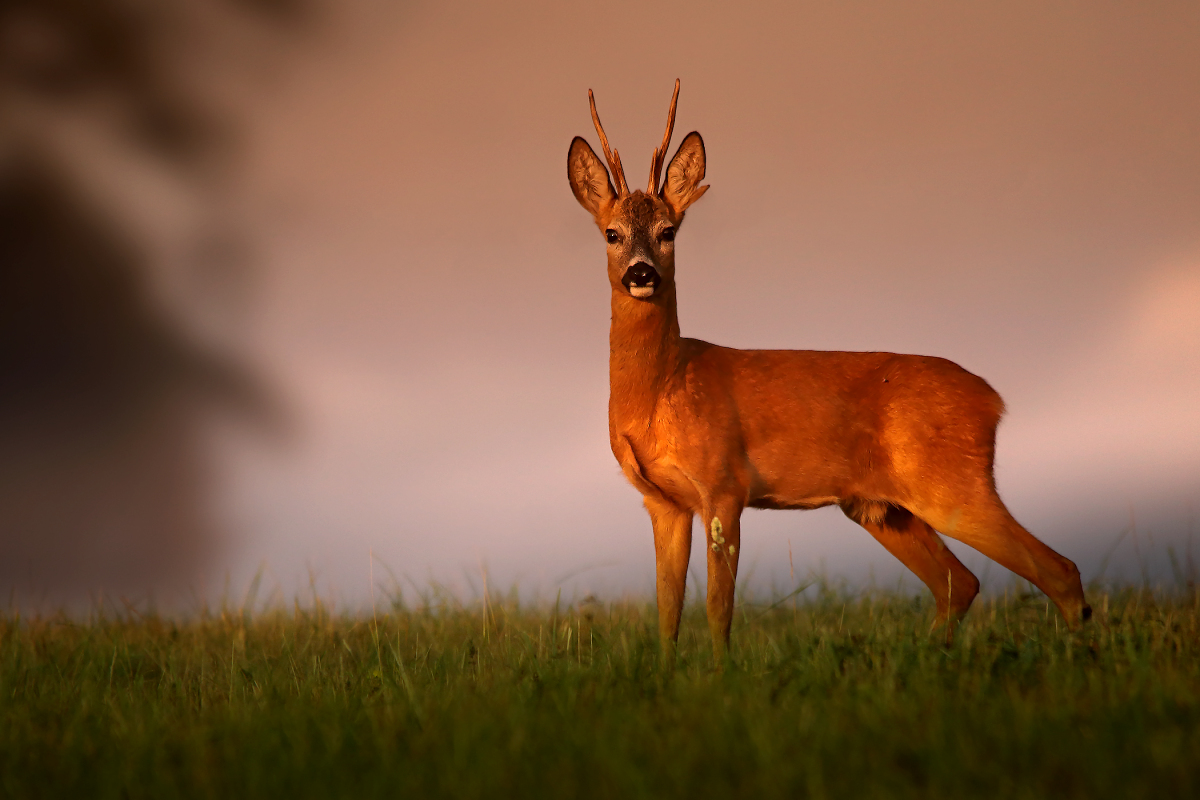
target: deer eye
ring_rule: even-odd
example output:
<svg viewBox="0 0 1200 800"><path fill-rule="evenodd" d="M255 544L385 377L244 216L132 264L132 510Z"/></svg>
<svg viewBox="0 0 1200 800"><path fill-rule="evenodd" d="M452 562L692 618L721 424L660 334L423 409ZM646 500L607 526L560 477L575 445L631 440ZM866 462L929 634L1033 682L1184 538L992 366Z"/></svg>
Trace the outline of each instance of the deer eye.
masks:
<svg viewBox="0 0 1200 800"><path fill-rule="evenodd" d="M666 227L659 235L659 240L663 242L671 242L674 240L676 231L674 227Z"/></svg>
<svg viewBox="0 0 1200 800"><path fill-rule="evenodd" d="M608 244L617 244L620 240L620 235L616 230L612 229L609 229L605 231Z"/></svg>

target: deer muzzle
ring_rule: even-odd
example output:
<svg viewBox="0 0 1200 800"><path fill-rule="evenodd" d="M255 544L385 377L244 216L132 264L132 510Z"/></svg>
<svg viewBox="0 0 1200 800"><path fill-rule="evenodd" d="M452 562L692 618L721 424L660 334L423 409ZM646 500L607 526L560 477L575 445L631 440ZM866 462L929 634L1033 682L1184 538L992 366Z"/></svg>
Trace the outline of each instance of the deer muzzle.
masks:
<svg viewBox="0 0 1200 800"><path fill-rule="evenodd" d="M644 262L637 262L628 268L621 279L621 283L633 297L641 299L650 298L661 284L661 277L658 271L651 265Z"/></svg>

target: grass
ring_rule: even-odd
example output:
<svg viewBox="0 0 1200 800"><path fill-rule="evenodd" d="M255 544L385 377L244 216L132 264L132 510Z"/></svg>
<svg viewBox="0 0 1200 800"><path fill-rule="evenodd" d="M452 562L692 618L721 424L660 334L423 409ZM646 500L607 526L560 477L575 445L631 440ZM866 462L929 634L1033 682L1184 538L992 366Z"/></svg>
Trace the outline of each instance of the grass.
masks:
<svg viewBox="0 0 1200 800"><path fill-rule="evenodd" d="M132 613L80 623L64 619L0 619L0 797L210 797L706 797L1179 797L1200 795L1200 600L1194 595L1127 590L1090 596L1097 617L1083 633L1069 634L1040 595L979 600L951 646L929 635L930 603L900 595L844 596L827 591L816 600L739 609L731 660L723 671L714 669L702 607L687 610L677 671L667 676L658 667L653 607L641 604L589 605L580 609L524 608L512 601L471 609L447 603L393 609L374 620L332 614L320 606L254 614L212 613L185 622Z"/></svg>

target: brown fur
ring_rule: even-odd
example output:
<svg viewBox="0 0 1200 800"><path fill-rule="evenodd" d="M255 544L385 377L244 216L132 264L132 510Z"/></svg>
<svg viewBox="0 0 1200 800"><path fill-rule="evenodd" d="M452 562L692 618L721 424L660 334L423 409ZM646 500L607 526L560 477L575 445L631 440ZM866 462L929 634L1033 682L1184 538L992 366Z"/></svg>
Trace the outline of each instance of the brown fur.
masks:
<svg viewBox="0 0 1200 800"><path fill-rule="evenodd" d="M1076 566L1033 537L1012 518L996 493L992 475L995 430L1004 408L1001 399L984 380L941 358L886 353L738 350L680 337L676 302L674 248L662 231L679 228L687 207L704 193L704 148L698 133L691 133L681 144L659 193L616 193L598 177L604 167L581 137L573 140L567 166L574 193L602 231L611 231L620 240L607 245L611 297L609 429L612 449L627 478L643 495L654 526L660 630L668 646L677 636L690 548L692 515L700 514L708 556L708 615L716 653L723 653L728 643L740 546L740 515L744 508L812 508L836 503L912 570L934 592L940 620L952 625L969 607L979 583L944 545L934 530L967 543L1045 591L1072 625L1089 615ZM654 266L662 282L648 299L633 297L621 279L634 260Z"/></svg>

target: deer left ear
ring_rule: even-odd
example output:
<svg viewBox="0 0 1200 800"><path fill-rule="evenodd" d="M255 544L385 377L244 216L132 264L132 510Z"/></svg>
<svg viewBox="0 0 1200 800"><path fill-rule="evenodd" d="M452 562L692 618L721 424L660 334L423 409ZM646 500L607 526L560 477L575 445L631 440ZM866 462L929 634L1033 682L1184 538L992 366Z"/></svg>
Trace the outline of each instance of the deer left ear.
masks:
<svg viewBox="0 0 1200 800"><path fill-rule="evenodd" d="M706 162L704 144L699 133L694 131L686 136L668 167L662 191L662 197L677 218L682 216L686 209L703 195L710 186L699 186L705 175Z"/></svg>
<svg viewBox="0 0 1200 800"><path fill-rule="evenodd" d="M580 137L575 137L570 146L568 157L568 176L570 185L577 200L598 222L601 214L608 208L616 198L616 193L613 188L607 171L587 142Z"/></svg>

